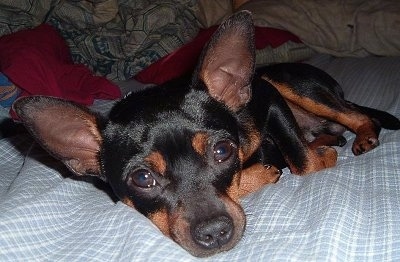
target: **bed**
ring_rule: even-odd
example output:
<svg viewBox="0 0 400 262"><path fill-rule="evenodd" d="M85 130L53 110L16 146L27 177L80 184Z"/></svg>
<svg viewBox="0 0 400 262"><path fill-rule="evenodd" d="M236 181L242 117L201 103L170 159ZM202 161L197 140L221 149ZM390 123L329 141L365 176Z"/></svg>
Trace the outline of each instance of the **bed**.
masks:
<svg viewBox="0 0 400 262"><path fill-rule="evenodd" d="M380 146L367 154L355 157L350 150L354 135L349 132L344 133L349 142L344 147L338 148L339 157L337 166L302 177L293 175L285 168L279 181L243 198L242 203L248 220L243 239L232 250L207 258L199 259L192 256L174 242L163 235L149 220L133 209L116 200L108 186L103 182L93 178L72 176L62 164L48 155L29 135L20 130L12 121L7 108L0 107L2 134L0 141L0 261L269 261L400 261L400 131L382 130L380 137ZM259 59L258 64L266 63L272 59L299 60L316 66L326 71L342 85L346 99L367 106L387 111L400 118L400 47L389 36L393 33L380 34L380 39L390 43L391 49L387 48L377 51L354 40L352 45L320 49L321 43L312 43L297 29L276 24L270 24L279 29L285 29L299 35L300 41L292 40L290 45L298 45L292 51L302 50L300 54L277 56L277 48L258 49L259 57L268 52L269 59ZM160 72L160 66L171 62L171 57L181 57L181 53L188 54L184 45L179 52L173 52L169 59L161 60L137 78L115 82L122 94L150 87L148 82L163 81L171 75L154 78L154 72ZM90 108L106 115L116 99L101 99L94 97ZM253 9L257 26L267 26L257 12L262 1L256 0L244 4L240 8ZM280 4L290 1L276 1Z"/></svg>

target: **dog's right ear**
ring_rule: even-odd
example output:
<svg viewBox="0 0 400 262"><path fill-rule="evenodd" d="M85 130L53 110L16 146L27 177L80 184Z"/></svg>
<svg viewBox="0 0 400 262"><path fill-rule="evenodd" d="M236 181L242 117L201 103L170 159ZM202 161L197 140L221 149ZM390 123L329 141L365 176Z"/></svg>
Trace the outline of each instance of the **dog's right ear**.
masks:
<svg viewBox="0 0 400 262"><path fill-rule="evenodd" d="M98 156L102 140L99 129L96 116L86 108L57 98L41 96L33 96L21 98L14 102L13 108L27 129L45 149L55 157L59 159L72 171L78 175L94 175L101 176L101 171Z"/></svg>
<svg viewBox="0 0 400 262"><path fill-rule="evenodd" d="M198 77L205 83L209 93L212 97L228 106L231 110L236 111L246 104L251 99L251 84L255 68L255 50L254 27L251 13L247 11L242 11L234 14L221 24L210 40L203 52L197 70Z"/></svg>

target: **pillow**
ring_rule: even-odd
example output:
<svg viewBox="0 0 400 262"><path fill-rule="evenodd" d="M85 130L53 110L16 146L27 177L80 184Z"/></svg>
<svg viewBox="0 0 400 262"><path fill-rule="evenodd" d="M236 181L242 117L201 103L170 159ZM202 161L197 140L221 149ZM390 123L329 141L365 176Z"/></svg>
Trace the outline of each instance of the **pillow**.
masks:
<svg viewBox="0 0 400 262"><path fill-rule="evenodd" d="M240 6L239 10L248 10L252 12L255 23L258 26L278 28L283 30L287 30L298 36L306 44L318 51L323 53L327 53L338 56L366 56L371 54L389 56L396 56L400 55L400 30L397 29L400 22L400 2L396 0L390 0L386 1L374 0L367 1L357 0L342 1L338 0L330 1L321 1L307 0L303 1L283 0L251 0Z"/></svg>

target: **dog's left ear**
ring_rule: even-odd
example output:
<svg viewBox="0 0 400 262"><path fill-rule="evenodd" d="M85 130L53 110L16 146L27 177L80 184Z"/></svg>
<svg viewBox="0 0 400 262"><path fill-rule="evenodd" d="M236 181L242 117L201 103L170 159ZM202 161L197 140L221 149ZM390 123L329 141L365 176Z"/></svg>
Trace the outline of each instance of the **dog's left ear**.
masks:
<svg viewBox="0 0 400 262"><path fill-rule="evenodd" d="M255 49L254 28L251 13L247 11L241 11L233 15L220 25L203 52L201 60L198 69L199 78L204 82L211 96L227 105L231 109L235 112L249 101L251 97L251 83L254 72L255 64Z"/></svg>
<svg viewBox="0 0 400 262"><path fill-rule="evenodd" d="M84 107L57 98L41 96L33 96L20 98L14 102L13 108L27 129L45 149L55 157L62 161L71 171L78 175L93 175L101 177L101 171L98 156L102 141L98 125L97 116Z"/></svg>

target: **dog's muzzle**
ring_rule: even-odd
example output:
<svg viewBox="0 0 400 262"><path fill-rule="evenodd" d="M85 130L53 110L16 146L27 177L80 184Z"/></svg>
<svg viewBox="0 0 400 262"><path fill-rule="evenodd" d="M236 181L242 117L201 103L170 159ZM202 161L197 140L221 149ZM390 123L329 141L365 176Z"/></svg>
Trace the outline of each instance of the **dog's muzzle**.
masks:
<svg viewBox="0 0 400 262"><path fill-rule="evenodd" d="M194 226L191 230L191 234L193 239L197 244L203 248L208 249L218 249L222 247L228 243L232 239L233 233L234 228L232 219L226 215L222 215L208 220L202 221Z"/></svg>

